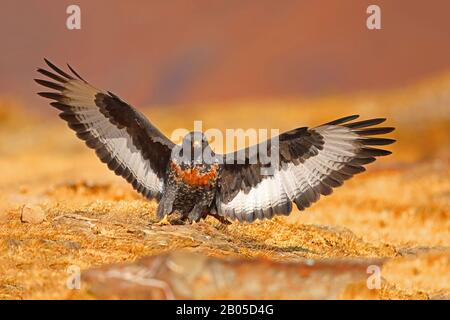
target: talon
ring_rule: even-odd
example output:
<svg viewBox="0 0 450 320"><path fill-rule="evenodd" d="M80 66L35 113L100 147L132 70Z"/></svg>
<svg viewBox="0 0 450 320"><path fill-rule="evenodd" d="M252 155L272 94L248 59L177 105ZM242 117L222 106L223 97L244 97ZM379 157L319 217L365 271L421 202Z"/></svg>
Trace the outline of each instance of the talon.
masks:
<svg viewBox="0 0 450 320"><path fill-rule="evenodd" d="M159 226L170 225L171 225L171 224L168 218L168 217L167 213L161 220L155 223L155 225Z"/></svg>

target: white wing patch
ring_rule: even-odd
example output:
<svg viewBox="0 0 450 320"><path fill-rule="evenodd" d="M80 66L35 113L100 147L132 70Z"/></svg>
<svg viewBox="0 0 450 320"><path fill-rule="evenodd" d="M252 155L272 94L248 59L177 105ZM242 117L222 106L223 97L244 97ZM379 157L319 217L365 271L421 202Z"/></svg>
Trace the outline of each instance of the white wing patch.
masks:
<svg viewBox="0 0 450 320"><path fill-rule="evenodd" d="M67 98L67 102L77 110L76 117L80 124L84 124L86 127L83 132L90 132L92 136L100 141L108 151L110 157L109 162L115 162L110 165L110 169L115 170L120 167L128 169L132 177L137 183L136 187L137 191L143 193L145 197L157 194L162 191L163 181L157 177L156 173L152 171L148 160L144 159L141 153L133 143L132 139L124 127L120 129L114 125L100 112L94 102L98 90L86 84L79 80L72 80L67 83L67 90L63 92ZM124 177L129 178L130 176Z"/></svg>

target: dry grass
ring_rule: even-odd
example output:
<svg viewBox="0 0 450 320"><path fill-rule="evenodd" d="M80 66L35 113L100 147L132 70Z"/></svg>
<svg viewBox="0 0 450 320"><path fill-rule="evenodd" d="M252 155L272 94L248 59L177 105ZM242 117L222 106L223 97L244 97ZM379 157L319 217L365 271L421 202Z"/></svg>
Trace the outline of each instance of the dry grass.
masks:
<svg viewBox="0 0 450 320"><path fill-rule="evenodd" d="M450 183L449 178L450 80L443 78L400 91L376 96L330 97L309 101L272 101L261 103L214 104L207 106L191 106L183 110L160 108L147 113L166 133L178 127L192 128L192 120L203 119L206 127L254 127L287 129L301 125L315 125L346 114L361 113L364 117L387 116L390 124L399 128L394 134L398 141L393 147L394 154L369 167L369 171L355 178L305 212L294 211L289 218L278 218L249 225L234 223L229 226L218 225L212 218L193 226L155 226L154 203L144 200L119 178L114 176L62 123L53 119L32 117L9 102L1 101L0 158L0 299L52 298L90 298L86 293L75 293L66 289L67 266L77 265L84 269L108 263L134 260L140 257L181 248L216 256L261 257L283 261L302 258L373 257L394 257L383 268L384 286L380 292L368 294L358 284L347 289L343 298L428 298L438 294L450 294L450 247ZM46 212L46 221L37 225L20 222L20 211L24 204L37 204Z"/></svg>

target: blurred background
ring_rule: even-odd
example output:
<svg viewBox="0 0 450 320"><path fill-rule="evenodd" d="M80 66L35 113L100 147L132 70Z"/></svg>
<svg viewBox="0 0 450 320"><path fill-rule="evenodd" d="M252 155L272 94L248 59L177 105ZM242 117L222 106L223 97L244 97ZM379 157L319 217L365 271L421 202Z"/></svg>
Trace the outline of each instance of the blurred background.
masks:
<svg viewBox="0 0 450 320"><path fill-rule="evenodd" d="M418 298L424 292L450 291L449 267L450 219L450 1L446 0L256 0L86 1L32 0L24 1L0 0L0 241L0 251L9 252L0 261L0 297L67 297L67 290L46 279L66 279L66 266L74 263L84 268L109 262L126 261L174 247L163 248L151 237L141 237L116 226L134 223L135 229L146 228L155 206L141 198L122 180L109 171L57 116L46 100L35 95L42 90L32 79L39 76L35 68L44 66L44 56L63 68L68 62L87 80L96 87L113 92L145 113L155 125L168 135L177 128L192 129L194 120L203 120L203 128L276 128L282 131L302 126L313 126L350 114L360 114L362 118L387 117L387 125L398 129L390 135L398 141L388 148L394 153L369 166L368 172L354 179L305 213L294 212L289 218L247 226L230 225L224 232L237 247L237 252L222 252L213 245L205 251L209 254L276 258L297 257L399 256L441 248L448 250L423 261L418 258L392 274L389 281L402 290L411 290ZM97 231L73 232L67 224L60 229L53 227L57 216L75 213L95 218L106 217ZM20 223L21 207L32 204L42 206L48 222L36 226ZM68 30L66 8L74 3L81 7L81 30ZM366 9L371 3L381 7L381 30L368 30ZM76 253L55 242L49 250L47 239L70 239L81 245ZM345 227L356 236L348 238L329 226ZM20 254L7 246L10 240L19 241ZM169 246L190 247L178 237ZM388 298L403 296L388 290ZM295 251L297 246L309 249Z"/></svg>
<svg viewBox="0 0 450 320"><path fill-rule="evenodd" d="M443 0L422 1L418 0L380 1L352 0L286 0L281 2L268 0L128 1L68 1L38 0L22 1L2 0L0 14L1 23L0 94L20 97L28 102L35 102L36 85L31 81L35 67L42 65L42 58L46 57L58 64L69 62L95 85L116 91L139 106L164 105L288 97L307 97L384 90L410 85L420 80L445 74L450 67L449 18L450 2ZM366 28L366 9L371 4L379 5L382 12L382 30L371 31ZM67 30L66 25L66 8L73 3L81 7L81 30Z"/></svg>
<svg viewBox="0 0 450 320"><path fill-rule="evenodd" d="M450 2L445 0L419 1L375 1L381 9L381 30L370 30L366 27L367 7L374 2L362 0L302 0L272 1L268 0L164 1L76 1L81 10L81 30L66 29L67 8L73 1L32 0L25 2L2 0L0 14L1 27L0 84L1 117L5 120L14 116L6 110L21 109L29 116L19 116L22 120L35 116L54 120L56 111L48 107L46 102L35 94L40 88L31 80L37 76L36 68L43 65L43 56L61 66L68 62L85 78L95 86L114 92L133 105L150 111L152 120L166 133L180 127L191 128L194 120L203 120L206 127L224 128L237 127L278 128L282 130L302 125L311 125L350 113L360 113L364 116L388 116L394 121L391 125L403 126L403 149L399 157L416 159L440 153L448 147L450 52L450 19L446 16L450 9Z"/></svg>

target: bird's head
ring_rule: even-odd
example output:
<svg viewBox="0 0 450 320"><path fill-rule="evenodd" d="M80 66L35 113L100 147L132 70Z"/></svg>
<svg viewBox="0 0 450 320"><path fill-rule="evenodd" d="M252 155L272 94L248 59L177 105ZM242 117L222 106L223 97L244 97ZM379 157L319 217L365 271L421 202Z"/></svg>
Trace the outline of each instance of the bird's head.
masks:
<svg viewBox="0 0 450 320"><path fill-rule="evenodd" d="M192 131L184 136L181 147L182 149L181 153L179 153L184 163L199 163L204 161L205 155L212 154L212 152L206 136L202 132L196 131Z"/></svg>
<svg viewBox="0 0 450 320"><path fill-rule="evenodd" d="M189 148L192 150L190 151L200 150L202 151L209 146L209 144L207 138L202 132L197 131L193 131L189 133L184 136L183 141L183 148Z"/></svg>

